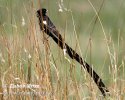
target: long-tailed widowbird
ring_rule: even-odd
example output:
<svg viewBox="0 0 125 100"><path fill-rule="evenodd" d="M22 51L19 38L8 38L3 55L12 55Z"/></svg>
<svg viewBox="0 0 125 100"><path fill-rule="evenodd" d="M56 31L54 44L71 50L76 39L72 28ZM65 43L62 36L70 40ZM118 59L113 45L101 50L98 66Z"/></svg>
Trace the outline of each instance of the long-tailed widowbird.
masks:
<svg viewBox="0 0 125 100"><path fill-rule="evenodd" d="M39 21L40 29L52 38L58 45L61 49L65 49L67 54L73 59L74 59L81 64L83 68L85 68L90 75L93 79L96 84L101 92L103 96L106 96L107 93L109 93L109 91L105 85L102 81L102 80L99 76L86 61L82 59L83 58L79 56L78 53L77 53L69 46L67 46L69 45L65 43L64 40L59 32L56 28L55 26L50 19L46 14L47 10L44 8L40 9L37 11L37 16L39 19Z"/></svg>

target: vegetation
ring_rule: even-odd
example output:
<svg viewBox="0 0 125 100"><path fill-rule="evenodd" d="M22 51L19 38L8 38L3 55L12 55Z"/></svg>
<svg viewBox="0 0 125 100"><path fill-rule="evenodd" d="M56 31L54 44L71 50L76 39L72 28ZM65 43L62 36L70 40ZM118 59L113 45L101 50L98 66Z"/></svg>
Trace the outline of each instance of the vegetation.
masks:
<svg viewBox="0 0 125 100"><path fill-rule="evenodd" d="M32 100L36 99L40 100L43 99L48 100L52 99L57 100L89 100L104 99L102 95L93 81L90 77L88 73L76 62L68 57L53 41L53 40L46 35L45 34L45 38L40 30L37 17L36 16L36 11L40 8L44 7L48 9L48 15L51 19L57 28L65 39L66 43L68 44L82 56L95 70L103 80L106 85L110 91L110 96L107 96L106 99L117 100L124 100L125 96L125 64L125 28L125 15L124 11L125 7L125 3L124 0L93 0L39 0L0 0L0 99L21 100Z"/></svg>

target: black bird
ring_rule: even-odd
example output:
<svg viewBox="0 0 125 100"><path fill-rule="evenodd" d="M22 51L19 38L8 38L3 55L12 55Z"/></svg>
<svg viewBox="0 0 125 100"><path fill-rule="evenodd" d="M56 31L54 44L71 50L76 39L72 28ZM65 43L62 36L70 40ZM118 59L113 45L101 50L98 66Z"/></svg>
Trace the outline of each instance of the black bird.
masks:
<svg viewBox="0 0 125 100"><path fill-rule="evenodd" d="M57 43L60 48L64 50L65 49L67 54L73 59L74 59L81 64L83 68L85 68L90 75L91 76L98 87L103 95L104 96L106 96L107 93L109 93L109 91L105 85L102 80L99 76L92 68L84 59L83 61L83 58L78 55L79 54L74 51L76 50L74 50L69 46L67 46L69 45L65 43L63 38L59 32L51 21L47 15L46 16L47 10L44 8L37 11L37 16L39 19L39 23L41 30L45 30L43 31L50 36L50 38L51 36L53 40ZM43 22L45 21L46 23Z"/></svg>

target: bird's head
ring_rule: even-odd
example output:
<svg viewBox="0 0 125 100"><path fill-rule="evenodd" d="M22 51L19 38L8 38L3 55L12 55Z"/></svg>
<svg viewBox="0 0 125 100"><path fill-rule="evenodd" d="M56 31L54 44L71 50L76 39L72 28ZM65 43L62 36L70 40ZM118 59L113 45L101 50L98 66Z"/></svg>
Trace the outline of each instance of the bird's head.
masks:
<svg viewBox="0 0 125 100"><path fill-rule="evenodd" d="M45 16L46 16L47 10L44 8L40 9L37 11L38 16L42 16L40 15Z"/></svg>

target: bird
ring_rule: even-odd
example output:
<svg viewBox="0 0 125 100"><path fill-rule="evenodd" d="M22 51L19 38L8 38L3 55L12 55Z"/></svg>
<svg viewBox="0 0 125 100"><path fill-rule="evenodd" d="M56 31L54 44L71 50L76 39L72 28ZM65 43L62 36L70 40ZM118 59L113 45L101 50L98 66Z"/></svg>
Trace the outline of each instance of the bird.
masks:
<svg viewBox="0 0 125 100"><path fill-rule="evenodd" d="M87 70L87 71L93 79L96 84L102 93L104 97L105 97L108 92L109 94L109 91L105 85L102 80L99 76L89 64L81 57L80 56L75 50L74 50L66 43L65 42L63 38L59 32L56 28L55 26L47 15L47 10L44 8L40 9L37 11L37 16L39 19L39 23L41 30L45 30L43 31L50 36L58 45L60 48L64 50L65 49L67 54L73 59L74 59L81 64L83 68Z"/></svg>

